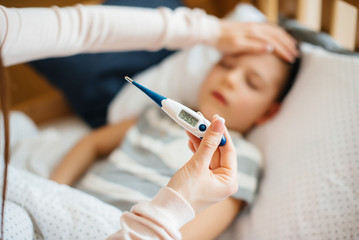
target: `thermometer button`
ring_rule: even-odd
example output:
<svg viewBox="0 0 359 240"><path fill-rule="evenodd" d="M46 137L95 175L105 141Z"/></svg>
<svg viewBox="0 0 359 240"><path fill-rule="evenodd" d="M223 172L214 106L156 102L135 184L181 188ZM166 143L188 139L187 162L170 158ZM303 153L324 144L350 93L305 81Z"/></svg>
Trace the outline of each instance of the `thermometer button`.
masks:
<svg viewBox="0 0 359 240"><path fill-rule="evenodd" d="M199 130L203 132L206 131L207 128L206 125L202 124L199 125Z"/></svg>

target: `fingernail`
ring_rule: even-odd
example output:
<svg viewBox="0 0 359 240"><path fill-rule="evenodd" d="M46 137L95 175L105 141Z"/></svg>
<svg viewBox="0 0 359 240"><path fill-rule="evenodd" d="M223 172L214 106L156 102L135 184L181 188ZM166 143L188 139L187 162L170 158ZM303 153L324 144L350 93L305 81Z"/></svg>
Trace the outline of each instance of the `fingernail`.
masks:
<svg viewBox="0 0 359 240"><path fill-rule="evenodd" d="M288 62L293 64L295 60L295 57L291 56L292 55L287 55L286 57Z"/></svg>
<svg viewBox="0 0 359 240"><path fill-rule="evenodd" d="M224 126L225 120L221 117L216 114L213 117L214 120L212 121L211 126L211 130L215 132L222 132L224 128Z"/></svg>

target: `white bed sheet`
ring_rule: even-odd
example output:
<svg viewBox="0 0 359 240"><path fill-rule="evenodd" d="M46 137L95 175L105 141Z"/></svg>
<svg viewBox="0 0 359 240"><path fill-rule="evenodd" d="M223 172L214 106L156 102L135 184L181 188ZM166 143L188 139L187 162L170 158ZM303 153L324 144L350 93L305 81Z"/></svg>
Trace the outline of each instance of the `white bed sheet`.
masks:
<svg viewBox="0 0 359 240"><path fill-rule="evenodd" d="M84 121L75 116L71 116L47 123L38 127L25 115L19 112L13 112L11 115L13 126L11 133L12 144L11 145L12 158L11 163L14 167L21 168L40 176L48 178L51 172L61 159L78 140L91 131ZM14 126L22 126L19 128Z"/></svg>
<svg viewBox="0 0 359 240"><path fill-rule="evenodd" d="M118 230L122 211L87 194L64 185L60 185L46 179L63 155L83 136L91 130L82 120L74 116L67 117L38 127L33 123L31 119L21 112L12 112L10 117L11 139L11 151L12 155L8 175L8 181L7 200L5 216L5 239L26 239L102 239ZM0 172L3 173L3 154L0 154ZM26 224L26 228L15 228L16 224ZM2 186L2 181L0 181L0 189ZM4 128L0 122L0 128Z"/></svg>

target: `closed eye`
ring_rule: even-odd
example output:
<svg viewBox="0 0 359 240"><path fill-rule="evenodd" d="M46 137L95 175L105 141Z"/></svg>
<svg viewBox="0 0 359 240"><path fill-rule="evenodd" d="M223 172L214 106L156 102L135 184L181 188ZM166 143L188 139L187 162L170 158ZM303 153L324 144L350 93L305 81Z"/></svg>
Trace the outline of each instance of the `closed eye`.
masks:
<svg viewBox="0 0 359 240"><path fill-rule="evenodd" d="M258 87L253 79L254 78L248 77L246 77L246 83L250 88L254 90L258 90Z"/></svg>
<svg viewBox="0 0 359 240"><path fill-rule="evenodd" d="M231 62L223 60L222 59L219 63L218 61L218 65L223 68L228 69L232 69L234 66Z"/></svg>
<svg viewBox="0 0 359 240"><path fill-rule="evenodd" d="M259 89L265 86L265 82L262 76L256 71L249 71L247 78L249 79L249 81L253 88L258 89Z"/></svg>

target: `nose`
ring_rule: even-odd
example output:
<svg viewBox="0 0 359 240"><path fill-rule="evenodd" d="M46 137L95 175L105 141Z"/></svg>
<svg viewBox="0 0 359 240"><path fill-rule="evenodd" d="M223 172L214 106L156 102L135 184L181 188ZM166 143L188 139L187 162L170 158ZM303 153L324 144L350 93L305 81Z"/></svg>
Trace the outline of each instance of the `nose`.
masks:
<svg viewBox="0 0 359 240"><path fill-rule="evenodd" d="M223 80L223 84L228 87L228 88L233 89L235 88L238 81L241 76L241 74L243 74L241 70L235 69L237 70L232 70L227 72L224 77Z"/></svg>

